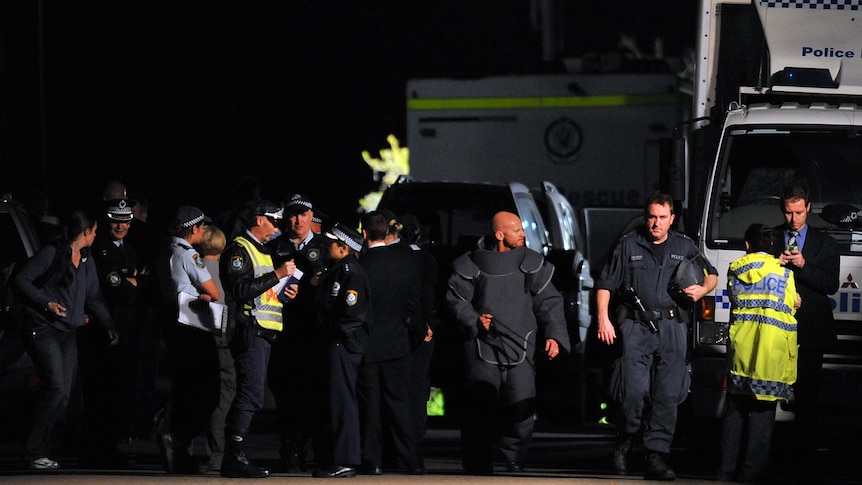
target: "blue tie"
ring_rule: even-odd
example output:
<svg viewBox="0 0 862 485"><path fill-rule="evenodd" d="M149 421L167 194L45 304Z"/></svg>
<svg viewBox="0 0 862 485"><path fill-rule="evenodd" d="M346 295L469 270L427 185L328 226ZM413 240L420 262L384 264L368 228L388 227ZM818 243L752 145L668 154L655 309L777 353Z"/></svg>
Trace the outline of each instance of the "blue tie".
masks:
<svg viewBox="0 0 862 485"><path fill-rule="evenodd" d="M791 251L797 249L798 249L797 243L797 239L799 232L795 230L788 231L788 236L787 249Z"/></svg>

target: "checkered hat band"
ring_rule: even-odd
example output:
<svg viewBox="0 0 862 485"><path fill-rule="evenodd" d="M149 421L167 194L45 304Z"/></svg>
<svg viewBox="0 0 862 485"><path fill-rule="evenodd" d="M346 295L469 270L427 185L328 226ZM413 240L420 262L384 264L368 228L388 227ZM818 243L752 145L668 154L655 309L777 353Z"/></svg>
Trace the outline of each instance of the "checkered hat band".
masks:
<svg viewBox="0 0 862 485"><path fill-rule="evenodd" d="M182 226L187 228L195 225L204 220L204 215L202 214L189 221L182 223Z"/></svg>
<svg viewBox="0 0 862 485"><path fill-rule="evenodd" d="M355 251L359 251L362 249L361 245L348 235L335 226L332 230L332 234L345 243L349 247Z"/></svg>
<svg viewBox="0 0 862 485"><path fill-rule="evenodd" d="M770 8L797 8L820 9L828 10L832 9L841 10L859 10L862 5L862 0L760 0L760 5Z"/></svg>

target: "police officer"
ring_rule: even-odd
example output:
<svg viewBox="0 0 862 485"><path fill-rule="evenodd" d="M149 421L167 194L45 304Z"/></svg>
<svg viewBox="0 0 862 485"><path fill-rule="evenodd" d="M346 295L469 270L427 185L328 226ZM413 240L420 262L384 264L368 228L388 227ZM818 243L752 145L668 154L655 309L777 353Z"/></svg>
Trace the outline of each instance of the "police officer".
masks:
<svg viewBox="0 0 862 485"><path fill-rule="evenodd" d="M333 437L332 456L333 466L315 471L313 475L320 478L348 478L356 475L356 467L361 461L361 443L359 409L356 390L359 369L368 339L371 316L371 303L368 278L363 269L356 261L356 256L362 248L363 242L361 234L337 223L326 232L328 246L327 251L334 265L320 277L317 307L322 325L326 330L326 338L328 362L328 407Z"/></svg>
<svg viewBox="0 0 862 485"><path fill-rule="evenodd" d="M614 470L621 475L627 473L627 461L633 435L644 427L643 440L645 451L644 478L656 480L674 480L676 475L666 463L677 421L677 407L686 397L689 385L686 361L687 325L684 316L689 308L717 285L717 270L706 261L705 276L702 284L692 284L680 289L669 289L677 268L685 259L697 257L698 251L693 241L683 234L669 230L674 221L673 202L668 195L656 193L645 203L645 227L622 236L597 283L598 338L610 346L619 337L623 343L623 422L619 424L620 433L614 455ZM646 311L641 311L629 300L625 314L615 327L609 316L611 293L632 288ZM644 412L646 398L650 401L649 413ZM655 328L650 328L649 322L655 323Z"/></svg>
<svg viewBox="0 0 862 485"><path fill-rule="evenodd" d="M294 274L296 267L292 260L284 261L275 266L272 259L271 249L267 244L277 232L279 223L283 216L283 208L265 200L257 200L248 204L242 218L246 229L224 250L220 260L220 278L228 297L228 303L236 324L236 330L230 343L237 371L236 394L226 419L226 447L221 470L221 476L233 478L261 478L269 476L269 470L252 464L246 455L244 444L254 414L262 408L264 402L266 377L272 343L277 340L283 328L283 304L279 294L283 294L289 301L296 297L298 289L296 284L287 284L287 279Z"/></svg>
<svg viewBox="0 0 862 485"><path fill-rule="evenodd" d="M192 206L183 206L178 209L170 229L171 239L157 259L157 273L163 298L165 312L163 334L168 353L171 382L170 432L158 432L157 439L162 452L163 465L168 473L197 473L188 450L194 438L204 433L208 425L209 419L219 400L219 365L215 341L210 333L178 322L178 294L185 293L207 302L219 300L221 296L218 288L200 256L194 248L203 236L204 224L211 221L200 209Z"/></svg>
<svg viewBox="0 0 862 485"><path fill-rule="evenodd" d="M737 479L745 483L761 483L771 478L767 473L778 402L787 402L797 375L797 324L794 314L801 304L801 297L797 294L794 274L790 269L782 267L779 259L772 255L776 239L772 227L758 223L750 225L745 234L746 255L729 264L727 290L731 306L732 319L729 331L728 353L730 368L721 435L721 460L717 481L732 481Z"/></svg>
<svg viewBox="0 0 862 485"><path fill-rule="evenodd" d="M107 468L123 467L125 462L116 445L120 439L127 439L131 430L138 394L139 365L143 321L138 319L143 307L142 291L151 286L152 280L148 268L142 263L138 249L127 241L131 223L133 201L118 199L105 202L103 215L93 246L93 254L102 291L120 336L120 343L114 347L106 345L103 333L87 325L78 332L83 392L85 396L83 412L86 444L83 448L81 459L83 465L92 468Z"/></svg>
<svg viewBox="0 0 862 485"><path fill-rule="evenodd" d="M315 302L318 287L312 283L313 277L326 269L330 239L312 230L312 223L315 212L311 200L300 194L294 194L284 204L285 217L283 221L281 235L271 241L276 247L276 262L291 258L304 276L299 281L299 291L296 298L284 307L284 327L281 337L273 345L269 368L269 385L275 399L280 430L282 471L291 473L305 470L309 461L315 458L319 465L326 466L330 447L326 440L326 418L325 379L327 374L326 343L321 329L317 322Z"/></svg>

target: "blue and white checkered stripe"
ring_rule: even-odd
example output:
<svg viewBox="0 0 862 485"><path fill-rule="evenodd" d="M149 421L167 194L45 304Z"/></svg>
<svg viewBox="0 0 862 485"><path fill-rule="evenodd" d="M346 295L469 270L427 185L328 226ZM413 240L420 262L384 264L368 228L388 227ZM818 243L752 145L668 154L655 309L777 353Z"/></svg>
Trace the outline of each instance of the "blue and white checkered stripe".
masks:
<svg viewBox="0 0 862 485"><path fill-rule="evenodd" d="M786 383L775 381L770 381L732 374L730 377L732 388L754 393L754 394L766 396L773 396L784 399L789 399L790 395L790 385Z"/></svg>
<svg viewBox="0 0 862 485"><path fill-rule="evenodd" d="M859 10L862 5L862 0L770 0L760 0L760 5L770 8L792 8L803 9L801 8L832 10L830 9L841 10Z"/></svg>
<svg viewBox="0 0 862 485"><path fill-rule="evenodd" d="M715 305L717 309L729 309L731 305L730 299L728 295L728 291L724 288L718 293L715 298L716 305Z"/></svg>

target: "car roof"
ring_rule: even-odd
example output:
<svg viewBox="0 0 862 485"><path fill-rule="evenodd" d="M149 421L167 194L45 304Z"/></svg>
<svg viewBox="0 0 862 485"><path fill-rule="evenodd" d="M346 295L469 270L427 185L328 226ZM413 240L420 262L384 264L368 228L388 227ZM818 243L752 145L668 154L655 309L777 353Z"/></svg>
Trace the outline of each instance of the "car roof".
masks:
<svg viewBox="0 0 862 485"><path fill-rule="evenodd" d="M37 233L29 216L21 203L12 199L0 198L0 247L0 252L7 253L2 256L5 265L6 261L19 262L23 258L30 258L41 246Z"/></svg>

